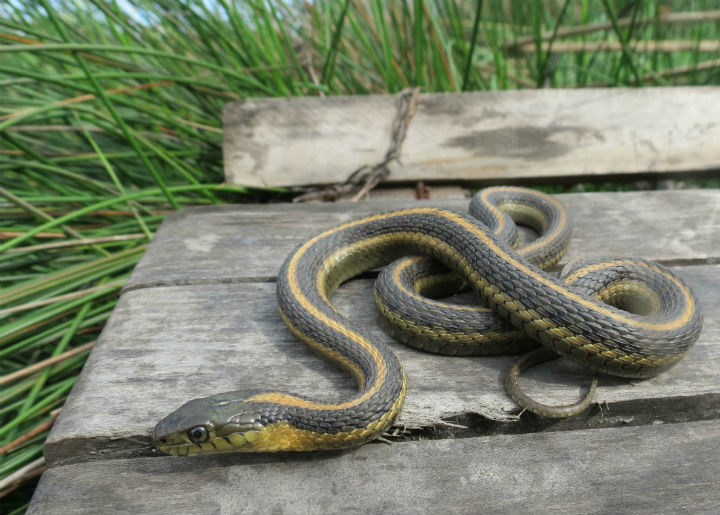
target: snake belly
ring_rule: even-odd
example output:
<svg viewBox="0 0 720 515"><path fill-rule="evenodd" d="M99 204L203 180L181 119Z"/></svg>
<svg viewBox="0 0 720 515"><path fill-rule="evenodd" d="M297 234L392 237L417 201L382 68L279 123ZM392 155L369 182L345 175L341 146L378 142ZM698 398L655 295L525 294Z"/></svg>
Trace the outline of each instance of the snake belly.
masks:
<svg viewBox="0 0 720 515"><path fill-rule="evenodd" d="M290 330L315 351L349 371L359 384L356 395L337 403L279 391L237 391L191 400L159 422L152 433L153 444L162 453L180 455L237 451L301 451L353 447L373 439L389 427L401 409L406 393L406 376L394 353L364 328L339 314L330 302L331 294L342 282L359 273L388 263L403 255L426 255L461 275L493 312L544 346L602 372L627 377L650 377L668 368L681 359L696 340L702 324L694 295L680 279L663 267L645 262L641 265L654 269L665 280L657 293L667 309L645 315L633 314L607 304L587 287L579 287L549 275L525 259L476 219L453 210L429 207L417 207L364 217L322 232L294 250L282 266L277 279L277 295L280 312Z"/></svg>

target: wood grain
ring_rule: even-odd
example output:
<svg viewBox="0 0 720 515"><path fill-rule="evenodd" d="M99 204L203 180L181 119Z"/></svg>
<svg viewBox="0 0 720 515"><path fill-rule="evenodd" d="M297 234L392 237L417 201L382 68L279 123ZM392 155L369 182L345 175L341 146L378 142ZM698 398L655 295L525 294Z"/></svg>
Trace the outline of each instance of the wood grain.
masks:
<svg viewBox="0 0 720 515"><path fill-rule="evenodd" d="M720 165L720 152L716 144L720 137L720 87L675 87L669 88L586 89L572 90L554 89L421 95L402 149L401 163L394 163L388 182L427 181L481 183L527 179L589 178L605 175L649 175L716 170ZM396 111L394 95L372 95L351 97L272 99L253 99L228 104L224 111L224 155L226 182L253 187L293 186L342 182L359 166L380 163L390 143L391 125Z"/></svg>
<svg viewBox="0 0 720 515"><path fill-rule="evenodd" d="M185 513L219 514L230 513L336 514L397 513L509 514L524 513L550 514L565 513L605 514L646 513L675 513L716 514L720 509L720 423L715 421L623 428L411 442L392 444L370 444L349 452L265 455L231 455L223 457L117 459L52 468L43 475L27 515L63 515L139 513L158 515Z"/></svg>

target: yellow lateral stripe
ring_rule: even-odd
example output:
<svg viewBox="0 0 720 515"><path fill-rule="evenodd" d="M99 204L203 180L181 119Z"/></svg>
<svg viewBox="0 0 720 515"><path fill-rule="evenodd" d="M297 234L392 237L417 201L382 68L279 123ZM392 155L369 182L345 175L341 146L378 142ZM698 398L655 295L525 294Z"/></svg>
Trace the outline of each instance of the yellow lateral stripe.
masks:
<svg viewBox="0 0 720 515"><path fill-rule="evenodd" d="M478 238L500 257L513 266L564 296L604 315L636 327L652 330L672 330L680 328L691 319L695 310L694 302L690 291L676 278L658 269L656 269L679 287L685 297L686 305L685 310L676 320L663 323L657 323L647 322L627 317L606 308L599 303L583 297L568 290L562 286L550 281L511 256L498 245L482 230L462 216L452 211L436 208L413 208L405 210L378 215L355 221L345 225L355 224L409 214L428 214L440 216L464 228ZM426 237L439 242L440 240L426 235Z"/></svg>
<svg viewBox="0 0 720 515"><path fill-rule="evenodd" d="M478 306L468 306L456 305L438 301L421 296L414 291L408 289L400 282L399 277L404 270L421 259L418 256L413 258L408 258L397 267L393 275L393 279L395 283L405 294L433 305L445 307L461 311L480 312L491 312L491 309ZM522 255L526 254L544 244L542 240L553 239L567 227L567 218L565 210L561 203L553 198L537 192L523 189L522 193L528 195L533 195L544 201L550 200L556 207L560 216L557 227L552 233L545 235L541 235L541 238L515 251ZM493 187L485 190L481 196L481 198L487 207L492 210L494 215L498 219L499 233L504 227L505 219L501 210L497 208L487 200L487 196L491 193L497 191L519 191L518 188L508 187Z"/></svg>
<svg viewBox="0 0 720 515"><path fill-rule="evenodd" d="M567 227L567 218L565 210L561 203L555 199L542 193L524 189L511 187L492 187L484 190L480 197L486 206L499 221L498 228L496 232L499 233L504 229L505 223L504 212L489 202L486 198L492 193L498 191L510 191L514 192L519 191L526 195L534 195L544 201L548 200L557 206L560 216L557 226L553 232L546 235L542 235L540 239L534 241L524 247L518 251L520 255L527 253L535 249L544 244L541 240L553 239Z"/></svg>
<svg viewBox="0 0 720 515"><path fill-rule="evenodd" d="M393 280L397 287L403 291L407 295L420 300L431 305L435 305L443 307L448 307L453 310L477 312L492 312L489 308L478 306L468 306L446 303L421 296L417 292L410 290L401 282L399 278L402 272L410 266L416 263L422 258L420 257L406 258L401 264L397 266L393 273Z"/></svg>
<svg viewBox="0 0 720 515"><path fill-rule="evenodd" d="M560 217L558 221L558 226L552 232L547 235L542 235L539 239L532 242L521 249L520 254L527 253L535 249L543 244L542 240L553 239L567 227L567 218L565 210L561 203L554 198L538 195L536 196L543 198L543 200L548 200L555 204L560 214Z"/></svg>
<svg viewBox="0 0 720 515"><path fill-rule="evenodd" d="M685 297L685 310L676 320L663 323L652 323L627 317L609 310L598 303L592 301L570 291L558 284L551 282L512 257L500 247L483 231L476 226L459 215L451 211L429 208L416 208L417 213L436 214L456 223L475 235L502 258L509 263L560 294L587 307L612 318L634 326L652 330L672 330L680 328L692 318L695 308L691 293L678 279L657 268L646 265L660 273L676 284ZM429 239L441 241L427 235Z"/></svg>
<svg viewBox="0 0 720 515"><path fill-rule="evenodd" d="M297 267L300 259L315 243L328 236L360 224L409 213L416 212L415 208L391 213L375 215L350 222L328 230L314 237L301 246L291 259L288 265L288 274L291 290L294 297L301 305L305 309L315 317L332 328L344 334L368 352L374 360L378 369L378 376L374 384L360 397L341 403L323 403L313 402L287 395L270 394L260 394L247 399L247 401L266 402L278 402L283 404L312 409L334 410L347 408L355 406L372 397L382 386L386 378L387 370L384 360L375 346L358 333L328 317L314 306L302 292L297 279Z"/></svg>
<svg viewBox="0 0 720 515"><path fill-rule="evenodd" d="M615 260L591 264L577 270L565 279L566 284L572 284L581 277L589 273L614 266L618 266L628 264L630 263L636 266L642 266L657 272L676 283L675 278L657 267L653 266L648 263L629 259L623 260Z"/></svg>
<svg viewBox="0 0 720 515"><path fill-rule="evenodd" d="M507 332L488 331L483 333L442 331L443 337L457 338L451 343L463 346L472 345L476 345L482 341L483 344L489 343L485 340L492 340L500 336L506 337ZM387 305L381 299L376 297L378 310L387 318L404 322L396 313L389 309ZM437 333L436 329L419 324L407 324L404 329L417 334L424 334L424 331L432 330ZM471 343L462 340L472 339L476 341Z"/></svg>
<svg viewBox="0 0 720 515"><path fill-rule="evenodd" d="M476 236L499 256L513 266L564 296L588 308L599 312L608 317L639 327L652 330L673 330L681 327L691 319L695 309L692 296L687 288L675 278L659 270L664 275L678 286L685 296L686 308L680 317L674 321L663 323L651 323L629 318L609 310L599 304L572 292L560 285L548 280L508 254L480 229L455 213L448 211L443 211L440 215L458 224Z"/></svg>
<svg viewBox="0 0 720 515"><path fill-rule="evenodd" d="M290 395L275 392L263 393L249 397L245 402L269 402L317 410L338 410L355 406L367 400L379 390L385 380L387 370L383 359L375 346L360 335L326 316L308 301L306 297L293 289L293 293L300 304L317 318L337 331L343 333L369 352L378 367L378 376L374 384L360 397L341 403L324 403L311 401ZM289 324L290 329L308 345L332 359L336 359L337 353L303 334ZM364 381L364 376L359 368L349 367L352 373L357 369ZM337 360L343 363L349 363L349 360Z"/></svg>
<svg viewBox="0 0 720 515"><path fill-rule="evenodd" d="M315 340L307 334L303 333L296 328L281 309L279 309L281 316L286 324L293 334L300 339L307 345L317 352L325 356L332 361L338 363L343 367L349 370L351 374L356 380L361 389L364 387L366 379L363 370L354 362L345 356Z"/></svg>
<svg viewBox="0 0 720 515"><path fill-rule="evenodd" d="M484 190L481 194L481 198L483 202L497 220L498 222L498 226L495 232L498 234L504 230L505 224L505 213L487 200L488 196L495 191L499 191L509 188L496 187L494 188L488 188Z"/></svg>
<svg viewBox="0 0 720 515"><path fill-rule="evenodd" d="M560 294L588 308L611 318L634 326L652 330L673 330L681 327L691 319L695 308L693 299L687 288L675 278L660 271L680 288L686 300L686 308L679 318L673 321L662 323L651 323L633 319L614 312L593 301L584 298L545 278L511 256L493 241L486 233L457 213L437 208L410 208L389 213L374 215L346 223L323 232L303 244L291 259L288 268L288 273L291 290L297 301L311 314L334 329L341 331L367 351L374 359L378 368L378 377L375 382L362 396L347 402L335 404L315 403L292 397L288 399L288 404L316 409L342 409L354 406L365 401L377 392L383 384L387 372L384 361L374 345L359 334L328 317L311 304L300 289L297 277L297 266L300 259L309 249L321 239L358 225L399 216L415 214L428 214L442 217L460 226L478 238L501 258L519 270ZM263 400L260 395L248 400ZM425 235L426 238L441 242L436 238Z"/></svg>

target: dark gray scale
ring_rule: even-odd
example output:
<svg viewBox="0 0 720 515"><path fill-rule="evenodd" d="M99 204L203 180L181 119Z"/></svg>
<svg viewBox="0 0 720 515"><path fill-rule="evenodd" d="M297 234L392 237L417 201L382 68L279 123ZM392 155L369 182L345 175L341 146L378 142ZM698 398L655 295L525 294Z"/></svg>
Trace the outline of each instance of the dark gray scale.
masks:
<svg viewBox="0 0 720 515"><path fill-rule="evenodd" d="M519 253L529 262L546 269L554 265L564 254L568 244L572 228L564 208L551 197L540 192L514 187L496 187L483 190L472 198L470 205L470 214L489 227L493 234L499 239L508 243L513 247L517 247L519 238L516 224L530 227L539 235L538 239L525 245L526 249L518 248ZM499 231L494 213L489 206L497 207L503 214L505 230Z"/></svg>
<svg viewBox="0 0 720 515"><path fill-rule="evenodd" d="M352 245L358 241L364 240L372 233L377 234L370 223L335 234L332 241L321 240L299 261L297 278L300 288L310 304L324 315L368 340L377 348L387 369L387 374L396 380L384 382L378 392L366 401L345 410L313 410L295 407L287 409L286 419L298 428L331 433L363 428L372 420L381 417L397 399L402 387L402 369L394 354L385 346L370 335L361 327L338 314L317 289L316 277L326 258L339 249L348 248L346 257L330 271L329 286L333 288L346 278L378 265L378 261L388 259L374 257L366 252L353 253ZM344 334L336 331L302 307L290 292L287 269L289 259L280 271L278 283L278 299L280 309L299 332L310 335L314 341L347 357L363 371L366 389L374 384L378 377L378 366L368 352ZM376 257L390 249L374 249ZM345 272L348 268L352 270L352 275ZM335 273L340 267L345 270ZM357 396L363 396L362 390Z"/></svg>
<svg viewBox="0 0 720 515"><path fill-rule="evenodd" d="M430 307L423 297L434 298L467 289L467 283L459 276L448 272L445 267L430 259L422 259L409 266L404 259L387 266L379 275L375 288L380 310L380 323L393 338L421 350L445 354L483 355L520 353L535 347L538 343L523 333L491 313L459 310L451 304L434 303ZM516 222L532 227L540 236L529 249L527 242L518 251L526 259L536 265L553 266L566 251L571 229L564 211L550 196L520 188L499 187L485 189L473 197L469 212L498 239L513 247L519 240ZM517 282L515 277L509 275L500 281L503 291L522 290L523 285ZM467 337L460 343L446 340L446 333L462 333L477 337ZM478 268L491 267L490 257L479 256ZM395 279L397 268L403 269L397 285ZM394 314L392 320L382 315L387 310ZM414 292L418 295L408 295L406 291Z"/></svg>
<svg viewBox="0 0 720 515"><path fill-rule="evenodd" d="M564 288L560 281L537 269L533 271L537 278L492 251L463 228L455 225L449 218L441 217L428 234L452 234L446 240L473 263L483 279L503 292L504 297L499 301L493 298L486 299L494 311L507 316L516 327L522 328L522 321L504 308L507 302L514 301L552 320L556 327L570 328L577 336L581 336L590 342L596 342L624 349L626 354L641 353L643 348L648 348L648 330L634 323L638 316L627 313L587 297L585 305L580 304L571 297L562 293ZM617 375L632 377L644 377L653 375L673 363L662 363L656 368L651 365L619 362L615 364L604 364L603 371ZM585 355L575 342L570 344L564 339L546 331L539 333L541 342L561 353L595 366L591 359L584 359ZM656 346L650 345L649 357L653 350L663 351L662 355L678 353L682 349L674 341L670 349L664 343L664 339L675 340L675 331L660 331L652 328L652 339L660 343ZM435 256L450 266L457 266L454 258ZM504 243L495 241L494 244L508 254L513 255ZM687 345L691 345L697 336L691 332ZM505 288L508 280L520 288ZM482 297L481 284L477 284L478 294ZM678 328L683 335L689 327ZM489 264L485 267L479 266L484 260ZM691 328L697 325L694 320L690 320ZM523 261L516 256L519 264ZM418 215L422 218L431 215ZM624 323L623 318L631 320Z"/></svg>
<svg viewBox="0 0 720 515"><path fill-rule="evenodd" d="M561 276L566 277L585 267L606 263L609 264L597 271L586 273L571 285L572 290L589 297L596 297L598 293L614 285L624 284L630 281L644 285L643 290L631 289L627 297L620 297L626 316L641 320L666 323L676 319L687 307L687 299L677 287L675 282L685 284L667 268L661 265L644 259L631 258L596 257L575 262L564 270ZM635 340L627 341L626 335L618 334L617 339L626 339L624 347L638 353L661 358L683 353L698 336L702 325L702 314L697 304L697 300L693 298L695 305L694 315L688 323L673 330L656 331L649 329L639 331ZM612 331L616 327L611 321L606 324L605 331Z"/></svg>
<svg viewBox="0 0 720 515"><path fill-rule="evenodd" d="M380 322L389 334L397 340L424 351L452 355L485 355L523 352L538 345L522 332L518 331L489 311L467 311L445 303L434 303L430 306L425 298L447 295L467 288L467 283L457 275L448 273L446 268L429 259L424 259L411 266L405 267L399 277L400 283L408 290L418 295L408 295L399 289L394 279L396 269L404 265L402 260L388 266L379 276L375 285L376 298L383 306L379 316ZM393 312L398 319L391 319L382 315L385 310ZM459 335L459 340L446 340L447 333ZM484 337L490 333L492 340ZM417 286L422 279L423 287Z"/></svg>

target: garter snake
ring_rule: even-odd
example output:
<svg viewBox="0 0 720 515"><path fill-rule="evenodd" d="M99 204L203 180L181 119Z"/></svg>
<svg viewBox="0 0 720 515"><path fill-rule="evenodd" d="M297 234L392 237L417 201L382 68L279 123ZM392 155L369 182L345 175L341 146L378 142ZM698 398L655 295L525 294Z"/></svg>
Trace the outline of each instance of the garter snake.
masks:
<svg viewBox="0 0 720 515"><path fill-rule="evenodd" d="M533 264L556 263L558 251L547 253L544 245L532 244L518 254L509 243L515 233L499 206L508 191L516 199L505 206L512 212L514 203L519 217L536 214L538 193L516 188L490 188L476 197L482 222L461 212L433 207L415 207L363 217L326 230L297 247L283 263L277 278L277 295L280 314L291 331L312 349L350 372L358 383L358 393L342 402L330 402L280 391L234 391L192 400L161 420L153 430L152 441L160 452L176 455L237 451L300 451L358 446L378 436L391 425L401 408L407 391L405 373L394 353L371 335L366 328L342 316L329 301L332 293L344 280L407 255L427 255L460 275L495 314L546 348L605 373L625 377L650 377L671 367L684 356L699 335L702 321L695 297L683 281L663 266L640 259L606 259L576 262L557 279ZM639 294L643 306L631 313L615 306L630 307ZM554 228L547 238L554 242Z"/></svg>

